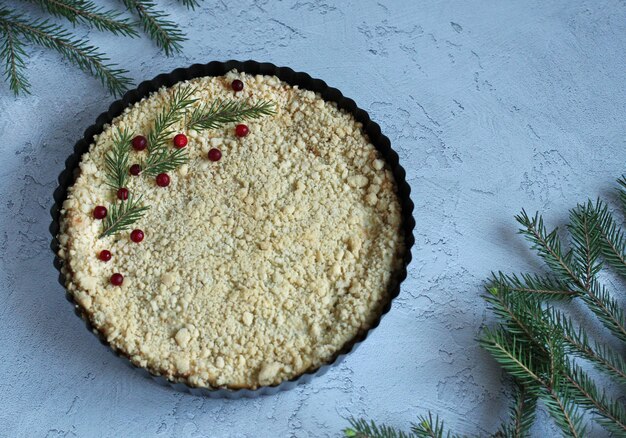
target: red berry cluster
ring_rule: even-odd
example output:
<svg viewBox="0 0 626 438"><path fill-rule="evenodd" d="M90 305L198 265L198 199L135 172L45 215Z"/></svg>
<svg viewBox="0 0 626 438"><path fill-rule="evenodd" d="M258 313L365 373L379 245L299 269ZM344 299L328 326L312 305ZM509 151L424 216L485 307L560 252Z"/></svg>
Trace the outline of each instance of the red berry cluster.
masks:
<svg viewBox="0 0 626 438"><path fill-rule="evenodd" d="M148 146L148 139L142 135L138 135L133 138L131 142L132 147L135 151L140 152L146 150ZM179 133L173 137L173 146L179 149L186 147L188 143L188 139L185 134ZM170 183L170 176L166 173L161 173L156 176L155 181L159 187L167 187ZM235 135L241 138L249 135L249 129L247 125L238 123L235 127ZM103 220L107 215L107 209L103 206L96 206L93 211L93 218ZM143 231L139 229L135 229L130 234L131 241L138 243L142 242L145 236ZM211 148L208 153L208 159L213 162L217 162L221 159L222 155L221 151L216 148ZM110 283L115 286L121 286L124 280L124 276L119 273L114 273L110 278ZM245 84L240 80L236 79L231 82L231 89L236 93L243 90ZM117 198L123 201L129 198L129 189L124 187L117 189ZM140 164L132 164L129 168L129 174L133 176L138 176L142 173L142 168ZM112 253L108 250L103 250L99 252L98 257L102 262L108 262L112 257Z"/></svg>

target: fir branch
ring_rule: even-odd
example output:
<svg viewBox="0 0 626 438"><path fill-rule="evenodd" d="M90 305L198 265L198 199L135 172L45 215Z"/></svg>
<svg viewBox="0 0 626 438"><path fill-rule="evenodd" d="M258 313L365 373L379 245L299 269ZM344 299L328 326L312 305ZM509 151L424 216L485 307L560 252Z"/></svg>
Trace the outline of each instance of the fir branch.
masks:
<svg viewBox="0 0 626 438"><path fill-rule="evenodd" d="M575 438L587 436L585 434L586 427L583 423L583 418L579 411L575 401L571 395L567 388L556 389L545 385L540 392L540 397L555 422L567 436L571 436Z"/></svg>
<svg viewBox="0 0 626 438"><path fill-rule="evenodd" d="M126 183L128 179L128 165L132 135L126 129L122 130L118 129L116 136L113 139L113 148L105 157L105 168L107 180L107 185L116 190L120 188L126 187Z"/></svg>
<svg viewBox="0 0 626 438"><path fill-rule="evenodd" d="M10 88L16 96L21 92L29 93L30 84L24 73L26 68L24 60L27 56L23 48L23 44L17 37L11 27L5 24L0 27L0 58L5 59L5 78L9 83Z"/></svg>
<svg viewBox="0 0 626 438"><path fill-rule="evenodd" d="M118 95L125 91L131 83L130 79L124 76L128 71L121 69L117 69L112 65L107 63L108 59L93 46L89 45L86 40L75 38L66 30L60 26L51 23L47 20L38 19L32 20L19 13L12 13L6 9L0 7L0 27L9 28L15 33L21 35L28 41L59 52L63 57L84 71L98 78L108 89L113 95Z"/></svg>
<svg viewBox="0 0 626 438"><path fill-rule="evenodd" d="M586 231L581 228L576 232L581 233L575 245L578 263L584 267L583 280L572 266L573 252L571 251L564 255L557 234L557 228L548 234L542 220L538 213L531 219L523 210L520 215L516 216L517 221L525 227L519 231L533 243L533 247L546 262L554 272L585 292L581 297L605 326L621 339L626 341L626 331L623 313L616 301L610 297L604 286L599 285L592 275L595 269L593 241L590 236L588 240L584 235Z"/></svg>
<svg viewBox="0 0 626 438"><path fill-rule="evenodd" d="M492 273L493 278L492 283L500 288L505 287L511 291L532 294L542 298L555 299L568 299L580 295L580 292L569 288L567 283L557 278L548 276L541 276L534 274L521 274L521 279L517 274L507 275L499 271L496 275Z"/></svg>
<svg viewBox="0 0 626 438"><path fill-rule="evenodd" d="M596 216L592 213L594 208L590 200L586 205L578 205L577 208L570 211L570 223L568 226L572 240L573 253L572 262L581 279L585 286L583 290L589 290L591 283L601 268L601 263L597 263L601 250L600 239L601 235L596 224Z"/></svg>
<svg viewBox="0 0 626 438"><path fill-rule="evenodd" d="M626 323L623 312L616 300L611 297L604 285L601 285L595 280L591 282L590 287L586 294L581 297L606 328L607 328L617 337L624 342L626 342Z"/></svg>
<svg viewBox="0 0 626 438"><path fill-rule="evenodd" d="M608 206L601 201L597 200L594 210L587 213L595 216L595 224L600 233L601 237L600 247L604 260L621 275L626 277L626 239L624 234L618 226L608 209Z"/></svg>
<svg viewBox="0 0 626 438"><path fill-rule="evenodd" d="M356 419L352 418L348 420L352 426L343 430L345 438L414 438L413 434L407 434L404 432L385 425L384 424L379 426L372 421L368 423L365 419Z"/></svg>
<svg viewBox="0 0 626 438"><path fill-rule="evenodd" d="M543 340L547 331L546 327L541 318L537 318L537 315L541 315L543 311L539 301L533 296L512 292L503 285L492 285L486 289L488 293L482 297L490 304L490 309L501 319L509 334L516 336L517 342L534 343L541 349L546 357L548 352L545 349Z"/></svg>
<svg viewBox="0 0 626 438"><path fill-rule="evenodd" d="M596 421L617 436L626 435L626 412L623 406L617 401L608 399L604 391L600 393L592 379L577 365L568 363L565 375L568 383L570 387L570 391L576 403L589 409L599 417Z"/></svg>
<svg viewBox="0 0 626 438"><path fill-rule="evenodd" d="M509 415L510 419L510 423L502 426L497 436L516 438L524 438L529 436L531 427L534 422L536 414L537 396L536 392L527 390L526 387L518 382L516 382L514 392L514 399Z"/></svg>
<svg viewBox="0 0 626 438"><path fill-rule="evenodd" d="M182 47L180 43L186 40L185 36L178 25L169 19L169 15L163 11L158 9L156 3L150 0L121 0L128 10L137 14L144 30L165 53L167 57L175 53L181 53Z"/></svg>
<svg viewBox="0 0 626 438"><path fill-rule="evenodd" d="M182 118L185 110L197 100L190 97L195 92L195 88L188 86L184 87L178 87L174 92L169 106L161 111L156 117L153 128L148 135L148 151L151 153L162 147L173 133L170 128Z"/></svg>
<svg viewBox="0 0 626 438"><path fill-rule="evenodd" d="M101 31L107 31L116 35L120 35L132 37L138 36L138 34L132 26L132 23L127 19L120 18L122 13L112 10L106 10L99 6L88 0L22 0L38 4L42 9L55 16L65 18L74 24L81 23L97 29Z"/></svg>
<svg viewBox="0 0 626 438"><path fill-rule="evenodd" d="M109 208L107 216L103 222L103 230L99 237L100 238L119 233L120 232L129 229L131 225L141 219L149 207L140 205L141 197L134 199L130 196L127 201L120 201L114 204Z"/></svg>
<svg viewBox="0 0 626 438"><path fill-rule="evenodd" d="M449 431L446 432L443 420L440 420L438 415L434 419L430 411L427 416L418 416L418 423L412 425L411 431L419 438L453 438L458 436Z"/></svg>
<svg viewBox="0 0 626 438"><path fill-rule="evenodd" d="M569 283L575 284L584 290L585 286L571 266L572 252L563 253L562 246L558 234L558 228L548 232L543 222L543 218L537 212L533 218L530 218L524 210L514 218L524 227L519 230L519 233L524 235L532 244L532 249L536 250L541 258L542 258L555 274L560 276Z"/></svg>
<svg viewBox="0 0 626 438"><path fill-rule="evenodd" d="M203 106L195 109L191 114L187 123L188 128L197 130L208 129L216 129L228 123L234 123L243 121L249 119L256 119L265 116L275 114L274 105L271 101L262 101L252 104L246 101L234 100L215 100L208 106Z"/></svg>
<svg viewBox="0 0 626 438"><path fill-rule="evenodd" d="M610 350L607 346L596 341L592 348L587 335L581 326L576 328L571 319L564 315L559 310L551 309L546 313L549 324L559 329L562 337L565 342L566 351L571 354L585 359L595 364L598 369L607 373L617 378L622 384L626 384L626 364L622 358Z"/></svg>
<svg viewBox="0 0 626 438"><path fill-rule="evenodd" d="M531 348L525 345L514 336L509 336L502 328L496 329L485 328L479 342L479 344L488 351L501 366L510 374L517 379L529 389L533 389L541 385L548 386L548 383L541 377L545 370L544 364L538 363L533 363L533 357Z"/></svg>

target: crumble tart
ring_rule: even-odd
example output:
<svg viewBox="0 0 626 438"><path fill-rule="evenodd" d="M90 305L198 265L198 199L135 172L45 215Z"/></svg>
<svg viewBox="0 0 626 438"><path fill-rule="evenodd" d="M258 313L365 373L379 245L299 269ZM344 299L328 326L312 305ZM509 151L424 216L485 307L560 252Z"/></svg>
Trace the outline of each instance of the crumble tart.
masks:
<svg viewBox="0 0 626 438"><path fill-rule="evenodd" d="M279 383L330 362L357 334L368 329L378 317L404 256L400 205L391 171L352 116L312 92L290 86L275 77L232 72L224 76L200 78L160 90L127 109L96 137L88 152L82 156L79 175L62 207L59 256L62 260L67 288L91 323L117 351L153 373L197 387L255 388ZM94 217L94 207L114 200L104 172L106 157L114 146L116 130L124 129L138 135L152 130L157 116L183 86L193 86L194 107L218 99L274 102L275 114L250 122L245 136L240 136L233 123L216 129L198 131L186 128L186 115L170 127L173 133L185 133L189 161L168 173L167 186L152 178L129 178L127 190L141 195L149 210L133 226L144 230L139 244L129 230L100 238L103 224ZM231 85L237 79L246 87L234 94ZM141 161L143 152L130 151L130 160ZM123 275L123 284L112 284L114 274ZM104 251L111 253L106 261L98 256Z"/></svg>

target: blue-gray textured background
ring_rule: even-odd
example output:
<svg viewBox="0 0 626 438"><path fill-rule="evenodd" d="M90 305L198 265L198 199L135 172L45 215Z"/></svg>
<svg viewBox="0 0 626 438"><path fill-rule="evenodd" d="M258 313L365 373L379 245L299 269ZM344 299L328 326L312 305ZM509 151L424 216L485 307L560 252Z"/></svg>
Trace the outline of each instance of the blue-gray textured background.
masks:
<svg viewBox="0 0 626 438"><path fill-rule="evenodd" d="M389 316L361 348L337 368L312 383L281 395L252 400L210 400L182 394L152 384L118 361L86 331L65 300L49 250L49 211L56 179L74 143L112 100L94 80L70 67L52 52L36 49L27 65L33 96L14 98L0 85L0 355L0 436L158 436L303 437L338 436L348 417L364 415L402 427L430 408L460 432L483 435L494 431L506 412L506 386L500 369L474 342L479 328L491 319L480 296L483 281L492 270L516 271L539 266L516 231L513 215L523 208L543 211L551 224L563 224L569 208L589 196L610 196L614 179L624 172L626 95L626 2L617 0L561 1L432 1L208 0L193 14L173 1L161 1L190 36L183 55L167 58L146 38L131 40L78 28L128 70L137 82L188 64L235 58L265 60L310 73L351 96L381 124L407 169L416 207L416 244L409 276ZM536 435L555 434L547 415L540 414Z"/></svg>

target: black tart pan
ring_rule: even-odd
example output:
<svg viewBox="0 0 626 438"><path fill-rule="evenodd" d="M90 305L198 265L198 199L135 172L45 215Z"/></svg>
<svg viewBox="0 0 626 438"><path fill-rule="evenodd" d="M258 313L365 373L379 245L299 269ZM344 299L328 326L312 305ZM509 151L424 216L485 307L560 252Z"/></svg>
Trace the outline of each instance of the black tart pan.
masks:
<svg viewBox="0 0 626 438"><path fill-rule="evenodd" d="M101 134L104 124L109 124L128 107L162 87L170 87L179 82L199 77L224 75L233 69L250 74L274 75L288 84L319 93L324 100L335 102L338 107L352 114L356 120L362 123L364 131L389 165L396 180L402 212L402 230L405 242L405 250L404 259L396 280L388 292L389 299L382 309L380 315L369 330L359 334L336 354L334 360L315 369L273 386L263 386L254 390L242 389L193 387L183 383L171 381L162 376L153 374L146 369L135 366L123 353L112 348L101 333L90 324L89 317L75 301L70 293L66 291L66 297L74 307L75 313L84 320L88 329L98 337L112 352L134 368L163 385L172 387L177 390L213 398L251 398L263 395L268 395L293 388L299 384L308 382L315 376L323 375L331 366L338 364L362 342L367 338L368 334L378 326L383 316L390 310L392 301L400 292L400 283L407 277L407 267L411 259L411 249L414 243L413 230L416 222L412 216L414 205L410 198L410 188L406 181L406 172L399 163L399 157L391 147L390 141L381 131L379 125L371 120L367 112L359 108L354 101L343 96L339 90L330 87L323 81L301 72L296 72L286 67L278 67L270 63L260 63L252 60L243 62L231 60L226 62L213 61L206 64L195 64L187 68L179 68L168 74L161 74L151 80L142 82L136 89L129 91L119 100L112 103L107 111L99 115L94 124L87 128L82 138L76 144L72 153L65 162L65 168L58 178L59 185L54 192L54 205L51 210L52 222L49 228L52 236L51 248L55 255L54 264L59 271L59 283L65 288L65 277L61 272L62 261L58 256L59 243L57 239L60 228L60 210L69 190L78 175L78 166L82 156L93 142L94 135Z"/></svg>

